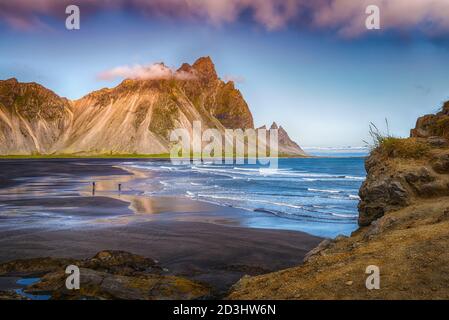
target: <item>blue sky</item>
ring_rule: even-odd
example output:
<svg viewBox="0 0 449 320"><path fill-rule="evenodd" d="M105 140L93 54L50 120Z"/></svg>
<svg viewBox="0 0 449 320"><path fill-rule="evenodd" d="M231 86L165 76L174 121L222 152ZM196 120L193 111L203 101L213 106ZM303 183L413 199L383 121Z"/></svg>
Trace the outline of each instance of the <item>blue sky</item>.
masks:
<svg viewBox="0 0 449 320"><path fill-rule="evenodd" d="M243 18L227 24L213 24L196 19L183 19L160 16L149 17L125 11L98 12L81 20L81 30L69 31L64 28L64 17L43 17L49 28L23 31L0 23L0 79L15 77L24 82L35 81L68 98L77 99L93 90L116 85L121 80L101 81L96 77L101 72L121 65L146 64L162 61L169 66L177 67L184 62L192 63L200 56L211 56L221 77L227 76L242 79L237 85L250 106L257 126L275 121L285 127L293 139L303 146L363 146L362 140L367 139L369 121L383 126L385 117L389 120L391 132L399 136L407 136L418 116L436 111L443 101L449 100L449 46L444 35L438 38L421 35L405 37L397 33L373 31L369 34L349 38L340 36L331 30L315 30L292 23L273 30Z"/></svg>

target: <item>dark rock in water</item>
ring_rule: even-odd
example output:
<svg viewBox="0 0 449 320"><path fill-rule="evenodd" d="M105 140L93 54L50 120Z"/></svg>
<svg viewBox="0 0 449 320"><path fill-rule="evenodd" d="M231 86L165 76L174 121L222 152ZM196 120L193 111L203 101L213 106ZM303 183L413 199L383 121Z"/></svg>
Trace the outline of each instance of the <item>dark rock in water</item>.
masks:
<svg viewBox="0 0 449 320"><path fill-rule="evenodd" d="M0 276L27 276L40 275L59 270L63 270L67 265L74 264L78 261L77 260L71 259L60 259L48 257L42 258L22 259L0 264Z"/></svg>
<svg viewBox="0 0 449 320"><path fill-rule="evenodd" d="M52 299L118 299L133 300L178 299L186 300L202 298L209 294L208 289L199 284L184 278L172 276L166 276L151 274L135 276L126 276L93 270L92 269L80 268L80 290L68 290L65 286L66 274L62 272L51 273L43 277L41 282L28 288L26 292L33 294L38 294L44 292L52 292Z"/></svg>
<svg viewBox="0 0 449 320"><path fill-rule="evenodd" d="M29 299L25 297L20 295L13 291L0 291L0 301L3 300L29 300Z"/></svg>
<svg viewBox="0 0 449 320"><path fill-rule="evenodd" d="M97 253L93 258L82 260L76 260L49 258L42 258L13 261L0 265L0 275L13 274L35 273L44 274L38 283L28 286L24 291L32 295L51 294L52 299L135 299L142 300L165 299L199 299L210 295L210 289L203 285L185 278L175 276L163 275L163 268L157 264L154 260L122 251L104 251ZM80 267L80 290L68 290L65 283L68 276L65 272L65 267L70 264Z"/></svg>
<svg viewBox="0 0 449 320"><path fill-rule="evenodd" d="M101 251L92 258L84 262L82 265L85 268L117 274L124 275L131 275L144 272L159 273L163 270L153 259L147 258L126 252L122 251Z"/></svg>

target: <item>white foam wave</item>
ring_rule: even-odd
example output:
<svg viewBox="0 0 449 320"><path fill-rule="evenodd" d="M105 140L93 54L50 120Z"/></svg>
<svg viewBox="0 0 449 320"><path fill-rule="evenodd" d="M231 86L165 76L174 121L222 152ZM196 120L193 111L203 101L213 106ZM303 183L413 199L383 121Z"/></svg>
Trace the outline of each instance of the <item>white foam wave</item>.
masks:
<svg viewBox="0 0 449 320"><path fill-rule="evenodd" d="M345 176L346 179L355 180L364 181L366 178L367 177L353 176Z"/></svg>
<svg viewBox="0 0 449 320"><path fill-rule="evenodd" d="M333 216L344 218L352 218L356 217L356 215L346 214L335 213L331 213L332 217Z"/></svg>
<svg viewBox="0 0 449 320"><path fill-rule="evenodd" d="M343 191L338 190L324 189L320 189L308 188L307 190L312 192L316 192L331 193L339 193Z"/></svg>

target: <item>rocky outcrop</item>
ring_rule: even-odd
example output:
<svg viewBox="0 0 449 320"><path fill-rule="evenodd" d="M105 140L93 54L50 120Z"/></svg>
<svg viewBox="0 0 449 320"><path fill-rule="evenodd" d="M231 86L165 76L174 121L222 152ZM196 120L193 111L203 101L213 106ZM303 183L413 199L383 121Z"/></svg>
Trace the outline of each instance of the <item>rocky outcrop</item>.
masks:
<svg viewBox="0 0 449 320"><path fill-rule="evenodd" d="M445 196L449 196L449 145L446 137L449 132L449 103L445 103L441 112L434 115L427 115L418 119L415 129L411 130L411 137L403 140L394 138L387 138L384 143L374 150L366 161L367 178L360 190L359 195L361 199L359 206L359 226L367 226L387 213L406 207L413 203L426 199ZM414 154L420 155L416 158Z"/></svg>
<svg viewBox="0 0 449 320"><path fill-rule="evenodd" d="M449 100L443 106L440 112L433 114L426 115L418 119L415 128L411 130L411 137L424 138L438 137L449 138Z"/></svg>
<svg viewBox="0 0 449 320"><path fill-rule="evenodd" d="M52 153L62 147L62 143L71 125L73 119L72 104L68 99L61 98L51 91L36 83L20 83L15 79L8 79L10 80L0 81L0 154L21 154Z"/></svg>
<svg viewBox="0 0 449 320"><path fill-rule="evenodd" d="M232 81L225 82L218 77L212 60L207 56L197 60L192 66L185 63L178 69L184 76L180 78L173 77L164 79L142 80L125 80L115 88L107 88L93 92L78 100L72 101L59 97L49 90L35 83L20 83L13 79L0 81L0 155L62 154L85 155L126 154L168 154L170 150L170 132L176 128L185 128L191 131L193 121L200 121L203 130L213 128L222 132L226 129L247 129L254 128L253 117L240 91L236 89ZM285 145L281 143L283 150L290 155L303 155L302 151L289 137L281 127L280 136L285 137Z"/></svg>
<svg viewBox="0 0 449 320"><path fill-rule="evenodd" d="M440 113L420 118L409 139L400 139L385 137L366 161L367 178L360 190L359 217L360 228L349 237L338 237L334 239L326 239L306 256L304 264L298 267L255 277L244 277L233 287L228 297L230 299L449 299L449 209L449 173L448 168L449 150L446 133L449 132L449 125L446 121L449 103L446 103ZM365 284L367 277L366 268L371 265L379 266L380 272L380 289L368 290Z"/></svg>
<svg viewBox="0 0 449 320"><path fill-rule="evenodd" d="M44 294L50 294L52 299L127 299L142 300L165 299L179 299L183 300L205 298L210 294L210 289L203 285L185 278L168 275L164 275L164 269L151 259L121 251L101 251L92 258L83 260L48 258L40 258L14 261L0 265L0 276L40 277L40 281L25 288L24 292L37 296ZM67 290L65 283L68 276L64 271L67 265L77 265L80 269L80 290ZM8 299L21 299L24 297L13 292L2 292L0 295Z"/></svg>
<svg viewBox="0 0 449 320"><path fill-rule="evenodd" d="M302 157L308 156L308 154L295 142L291 139L286 131L282 126L278 126L276 122L273 122L269 129L265 125L257 129L267 130L266 143L267 149L271 148L270 147L270 143L269 130L277 130L278 136L278 155L280 156L293 157L297 156Z"/></svg>

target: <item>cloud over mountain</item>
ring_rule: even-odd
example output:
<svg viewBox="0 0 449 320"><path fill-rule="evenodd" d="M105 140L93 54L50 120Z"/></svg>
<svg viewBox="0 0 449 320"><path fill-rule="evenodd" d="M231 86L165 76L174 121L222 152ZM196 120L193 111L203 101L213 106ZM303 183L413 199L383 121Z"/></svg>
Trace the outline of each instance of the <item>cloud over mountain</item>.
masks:
<svg viewBox="0 0 449 320"><path fill-rule="evenodd" d="M148 65L141 65L137 64L132 66L125 65L116 67L105 71L99 74L97 77L100 80L112 80L118 78L122 78L142 80L156 80L174 78L178 80L192 80L196 78L195 73L180 71L176 71L168 67L161 63L156 63Z"/></svg>

